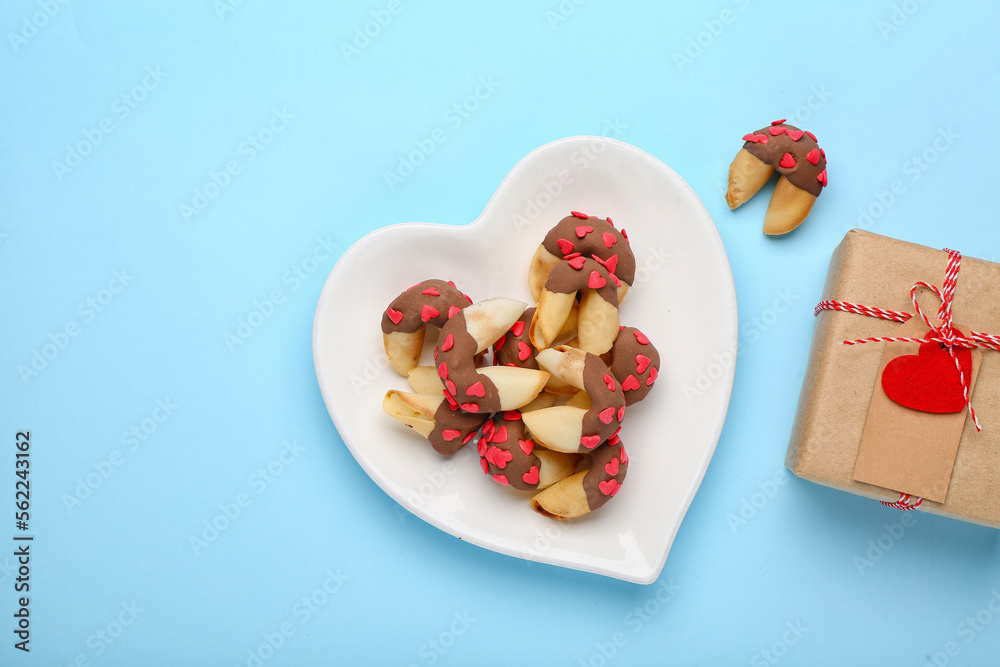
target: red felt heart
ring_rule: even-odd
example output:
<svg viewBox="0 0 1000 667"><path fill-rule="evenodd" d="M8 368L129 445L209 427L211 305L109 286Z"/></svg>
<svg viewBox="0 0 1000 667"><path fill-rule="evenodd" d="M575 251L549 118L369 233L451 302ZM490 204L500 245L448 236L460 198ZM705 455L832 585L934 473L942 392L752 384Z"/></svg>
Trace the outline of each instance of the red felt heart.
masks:
<svg viewBox="0 0 1000 667"><path fill-rule="evenodd" d="M883 371L882 386L889 398L901 405L920 411L932 413L950 413L962 411L966 405L963 393L963 388L955 362L947 348L936 342L930 341L921 344L917 355L904 355L891 360ZM964 348L953 348L967 382L971 380L971 350Z"/></svg>

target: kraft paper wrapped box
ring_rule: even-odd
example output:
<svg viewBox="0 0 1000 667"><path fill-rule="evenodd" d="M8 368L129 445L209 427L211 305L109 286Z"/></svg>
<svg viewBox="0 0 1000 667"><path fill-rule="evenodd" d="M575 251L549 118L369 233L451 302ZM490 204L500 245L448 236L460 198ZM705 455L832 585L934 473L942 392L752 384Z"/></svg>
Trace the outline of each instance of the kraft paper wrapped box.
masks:
<svg viewBox="0 0 1000 667"><path fill-rule="evenodd" d="M843 341L872 337L914 335L898 332L901 323L850 312L824 310L818 314L806 373L786 457L786 466L798 476L824 485L882 501L897 502L906 489L890 489L856 480L855 468L869 416L869 407L885 397L880 379L888 346L911 345L915 355L918 344L876 342L844 346ZM958 418L954 431L958 451L946 462L951 476L945 475L938 502L925 498L917 509L1000 529L1000 351L986 350L972 352L982 360L973 380L971 402L983 429L978 432L966 409L951 415L932 415L896 405L893 409L909 412L914 419ZM949 258L946 252L854 229L848 232L833 254L822 298L914 314L910 291L918 281L942 287ZM974 331L1000 335L1000 264L962 256L952 306L955 326L964 332ZM895 455L881 462L920 475L924 464L921 454L909 455L908 442L896 443ZM937 315L940 301L931 290L919 288L917 298L923 312L932 319Z"/></svg>

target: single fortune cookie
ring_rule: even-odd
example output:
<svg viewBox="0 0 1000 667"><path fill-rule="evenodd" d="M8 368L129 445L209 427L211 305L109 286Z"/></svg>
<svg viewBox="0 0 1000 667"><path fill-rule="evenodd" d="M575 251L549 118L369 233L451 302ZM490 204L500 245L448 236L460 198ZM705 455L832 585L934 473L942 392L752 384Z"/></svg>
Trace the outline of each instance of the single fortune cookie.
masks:
<svg viewBox="0 0 1000 667"><path fill-rule="evenodd" d="M827 183L826 155L812 133L787 124L782 119L772 122L770 126L744 136L745 143L729 167L726 200L732 211L754 196L776 171L780 175L765 216L763 231L769 235L785 234L800 225L809 214L816 199Z"/></svg>

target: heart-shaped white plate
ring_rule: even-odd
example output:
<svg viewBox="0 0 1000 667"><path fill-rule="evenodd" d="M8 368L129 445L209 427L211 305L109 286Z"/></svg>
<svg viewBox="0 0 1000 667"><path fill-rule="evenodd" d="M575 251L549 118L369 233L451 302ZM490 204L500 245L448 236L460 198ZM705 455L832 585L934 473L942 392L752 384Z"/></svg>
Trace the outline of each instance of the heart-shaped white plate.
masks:
<svg viewBox="0 0 1000 667"><path fill-rule="evenodd" d="M648 154L622 142L585 135L556 141L531 152L512 169L478 219L464 227L412 222L383 228L364 237L345 253L328 277L318 304L313 331L314 363L323 398L342 438L365 472L389 495L420 518L464 540L501 553L646 584L656 581L685 513L700 484L716 446L727 411L735 367L737 317L735 293L727 256L712 220L697 196L675 172ZM629 409L621 434L631 466L621 492L601 510L572 521L558 522L531 511L527 495L498 485L482 474L475 448L469 445L449 460L435 453L426 441L382 412L381 401L388 388L408 390L407 382L389 366L381 345L381 312L404 289L429 277L452 280L475 301L501 295L531 302L527 281L528 261L549 228L573 210L611 219L628 233L638 263L635 284L622 304L621 323L639 327L659 349L662 360L660 376L649 397Z"/></svg>

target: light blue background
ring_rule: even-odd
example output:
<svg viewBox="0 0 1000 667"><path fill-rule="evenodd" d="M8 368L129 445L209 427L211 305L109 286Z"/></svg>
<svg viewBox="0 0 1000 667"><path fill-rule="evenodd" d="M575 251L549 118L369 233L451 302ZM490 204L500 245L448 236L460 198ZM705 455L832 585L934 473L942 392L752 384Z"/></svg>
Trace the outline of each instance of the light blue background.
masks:
<svg viewBox="0 0 1000 667"><path fill-rule="evenodd" d="M1000 259L1000 230L995 217L1000 5L988 2L660 2L340 3L47 1L11 0L0 7L0 342L4 351L0 391L0 555L12 552L14 433L30 428L32 497L31 654L13 650L13 557L0 558L0 664L255 664L247 652L265 655L265 665L672 664L993 664L1000 642L1000 544L997 531L928 515L904 514L780 473L830 252L851 226L990 259ZM739 296L741 347L730 411L718 449L656 585L645 587L496 555L439 532L401 509L368 479L343 445L321 401L312 365L310 326L323 281L342 252L368 231L405 220L463 224L475 218L509 169L533 148L564 136L603 133L635 145L674 168L706 203L726 246ZM765 238L760 228L770 189L733 214L722 199L727 168L745 133L783 116L817 134L830 156L830 186L803 227L785 238ZM415 172L390 188L385 175L439 127L445 139ZM251 503L196 555L189 541L243 493ZM277 289L281 301L245 341L229 350L226 337ZM181 213L231 160L239 170L195 216ZM157 399L178 406L138 445L122 435L156 416ZM258 475L294 439L301 450L270 483ZM18 373L54 339L65 344L35 376ZM302 603L334 575L340 588L306 615ZM78 505L65 502L98 469L112 472ZM458 123L450 112L483 82L479 107ZM53 167L80 143L93 149L71 170ZM273 654L261 646L285 624L294 631ZM124 290L104 293L116 270L128 274ZM118 633L118 619L132 622L108 645L97 631ZM86 299L105 299L102 312L90 314ZM258 151L245 142L256 135L272 141ZM344 51L366 27L375 35ZM987 428L1000 428L1000 417L981 414ZM71 323L79 335L59 338Z"/></svg>

